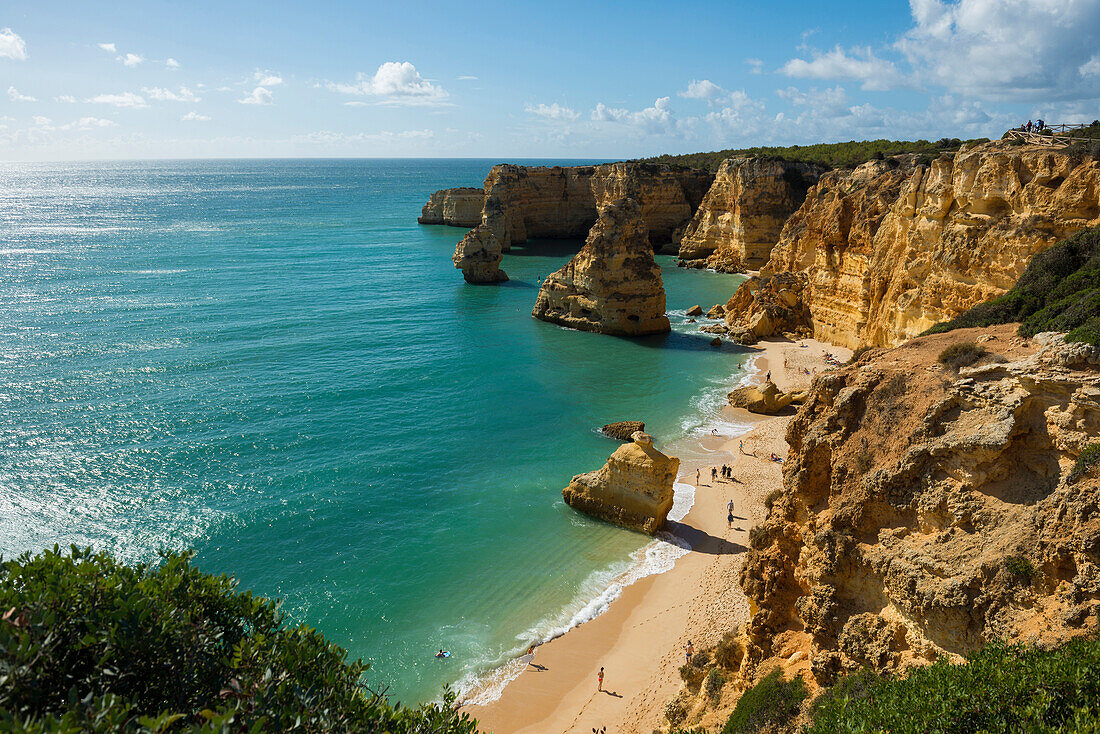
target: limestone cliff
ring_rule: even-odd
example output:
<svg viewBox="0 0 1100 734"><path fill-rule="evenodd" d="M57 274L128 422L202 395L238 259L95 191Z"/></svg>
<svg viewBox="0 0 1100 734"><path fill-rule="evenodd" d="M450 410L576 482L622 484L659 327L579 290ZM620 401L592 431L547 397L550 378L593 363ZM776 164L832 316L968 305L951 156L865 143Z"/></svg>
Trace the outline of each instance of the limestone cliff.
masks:
<svg viewBox="0 0 1100 734"><path fill-rule="evenodd" d="M751 343L758 339L780 334L793 334L797 336L806 336L812 333L811 311L807 308L807 280L805 274L785 272L770 276L762 276L750 278L742 283L721 310L727 326L727 332L735 336L743 343Z"/></svg>
<svg viewBox="0 0 1100 734"><path fill-rule="evenodd" d="M995 639L1054 642L1096 627L1100 591L1100 471L1070 472L1086 447L1100 441L1100 350L1083 344L1066 344L1060 334L1046 333L1029 340L1016 336L1014 324L920 338L892 351L872 351L854 365L819 376L788 430L789 453L784 468L784 487L762 525L754 529L740 582L756 610L749 627L746 671L781 650L802 649L809 653L811 670L820 683L830 683L841 672L866 666L886 671L947 656L955 659ZM958 374L935 359L946 346L978 338L991 354Z"/></svg>
<svg viewBox="0 0 1100 734"><path fill-rule="evenodd" d="M632 435L632 442L620 446L610 457L604 467L596 471L574 476L568 487L563 490L563 499L570 507L603 520L652 535L663 528L673 503L674 493L673 487L680 462L678 458L667 456L653 447L652 437L640 431Z"/></svg>
<svg viewBox="0 0 1100 734"><path fill-rule="evenodd" d="M772 248L779 240L786 219L804 202L808 190L825 169L814 164L754 158L730 158L722 162L713 183L681 238L679 252L680 261L690 266L707 267L726 272L741 272L746 269L757 269L768 261Z"/></svg>
<svg viewBox="0 0 1100 734"><path fill-rule="evenodd" d="M440 224L458 227L473 227L481 224L485 193L483 189L463 187L435 191L422 209L422 213L418 220L419 224Z"/></svg>
<svg viewBox="0 0 1100 734"><path fill-rule="evenodd" d="M452 259L456 268L462 270L466 282L476 284L487 284L503 282L509 280L506 274L500 267L503 251L501 242L498 236L502 214L499 202L492 196L485 201L481 224L468 232L458 244Z"/></svg>
<svg viewBox="0 0 1100 734"><path fill-rule="evenodd" d="M582 249L564 267L547 277L540 289L532 313L537 318L572 328L607 334L636 336L670 331L670 323L665 313L665 294L660 271L648 243L647 230L638 204L631 199L618 199L606 205L591 230Z"/></svg>
<svg viewBox="0 0 1100 734"><path fill-rule="evenodd" d="M787 222L762 274L793 272L807 276L809 308L815 338L850 347L894 345L1010 288L1033 255L1081 228L1100 223L1100 162L1049 148L1015 147L995 141L923 164L910 155L867 163L851 171L834 171L822 176Z"/></svg>

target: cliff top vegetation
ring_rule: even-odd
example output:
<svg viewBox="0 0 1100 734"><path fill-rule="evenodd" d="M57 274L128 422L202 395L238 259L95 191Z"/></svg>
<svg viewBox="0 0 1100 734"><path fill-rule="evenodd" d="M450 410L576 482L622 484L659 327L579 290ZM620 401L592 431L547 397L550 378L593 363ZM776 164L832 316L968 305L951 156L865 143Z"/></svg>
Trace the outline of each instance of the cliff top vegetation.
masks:
<svg viewBox="0 0 1100 734"><path fill-rule="evenodd" d="M106 554L75 548L63 551L55 549L0 564L0 730L24 732L215 732L219 731L386 732L393 734L474 734L477 723L453 710L453 694L447 694L443 704L410 709L390 704L383 694L368 689L362 679L368 665L347 660L347 652L308 627L288 625L274 601L236 590L234 579L204 573L191 566L189 554L165 554L160 565L124 566Z"/></svg>
<svg viewBox="0 0 1100 734"><path fill-rule="evenodd" d="M1094 227L1077 233L1033 257L1014 287L998 298L978 305L950 320L931 327L925 334L941 333L961 328L982 327L1020 321L1020 335L1029 336L1046 331L1068 332L1066 339L1100 346L1100 227Z"/></svg>
<svg viewBox="0 0 1100 734"><path fill-rule="evenodd" d="M803 146L769 147L757 147L677 155L662 155L641 160L646 161L716 171L724 159L732 157L752 157L773 158L822 164L832 168L851 168L873 159L903 154L915 154L933 159L944 153L957 151L964 144L987 142L985 138L964 141L957 138L944 138L934 142L925 140L909 141L878 140L823 143Z"/></svg>

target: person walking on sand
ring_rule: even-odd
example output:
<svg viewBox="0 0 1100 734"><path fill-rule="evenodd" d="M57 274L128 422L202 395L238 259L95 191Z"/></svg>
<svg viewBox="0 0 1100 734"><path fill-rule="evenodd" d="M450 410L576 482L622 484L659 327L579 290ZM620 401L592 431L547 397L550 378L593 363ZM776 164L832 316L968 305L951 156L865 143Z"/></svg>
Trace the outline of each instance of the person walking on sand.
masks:
<svg viewBox="0 0 1100 734"><path fill-rule="evenodd" d="M739 440L739 453L743 455L744 453L743 444L743 440Z"/></svg>
<svg viewBox="0 0 1100 734"><path fill-rule="evenodd" d="M734 519L733 510L733 502L731 499L728 506L727 521L728 525L728 529L732 529L732 524Z"/></svg>
<svg viewBox="0 0 1100 734"><path fill-rule="evenodd" d="M717 470L714 466L711 469L712 482L716 481L717 477Z"/></svg>
<svg viewBox="0 0 1100 734"><path fill-rule="evenodd" d="M685 645L686 662L690 664L692 657L694 653L694 648L692 642L689 640L686 646Z"/></svg>
<svg viewBox="0 0 1100 734"><path fill-rule="evenodd" d="M602 691L602 685L604 678L604 669L601 665L597 676L598 684L598 691Z"/></svg>
<svg viewBox="0 0 1100 734"><path fill-rule="evenodd" d="M701 481L700 476L700 469L697 469L696 478L696 485L699 485Z"/></svg>

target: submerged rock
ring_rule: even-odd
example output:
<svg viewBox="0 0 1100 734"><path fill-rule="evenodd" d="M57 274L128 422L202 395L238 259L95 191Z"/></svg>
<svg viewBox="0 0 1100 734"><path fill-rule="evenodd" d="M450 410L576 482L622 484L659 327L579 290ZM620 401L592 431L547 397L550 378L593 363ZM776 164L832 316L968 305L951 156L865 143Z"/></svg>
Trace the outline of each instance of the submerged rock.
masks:
<svg viewBox="0 0 1100 734"><path fill-rule="evenodd" d="M701 316L704 312L700 305L695 305L686 310L686 316Z"/></svg>
<svg viewBox="0 0 1100 734"><path fill-rule="evenodd" d="M583 248L561 269L547 277L540 289L531 315L542 320L577 329L607 334L634 336L669 332L671 327L665 312L665 295L661 274L650 247L645 223L637 203L628 198L615 200L602 209L598 220L591 230Z"/></svg>
<svg viewBox="0 0 1100 734"><path fill-rule="evenodd" d="M632 441L618 448L603 467L597 471L576 475L562 493L564 501L572 508L603 520L652 535L664 527L668 514L672 507L674 494L673 486L680 463L678 458L667 456L654 448L652 436L638 430L632 436Z"/></svg>
<svg viewBox="0 0 1100 734"><path fill-rule="evenodd" d="M645 427L645 423L641 421L622 421L605 424L599 431L610 438L622 441L630 441L632 436L635 432L644 431Z"/></svg>

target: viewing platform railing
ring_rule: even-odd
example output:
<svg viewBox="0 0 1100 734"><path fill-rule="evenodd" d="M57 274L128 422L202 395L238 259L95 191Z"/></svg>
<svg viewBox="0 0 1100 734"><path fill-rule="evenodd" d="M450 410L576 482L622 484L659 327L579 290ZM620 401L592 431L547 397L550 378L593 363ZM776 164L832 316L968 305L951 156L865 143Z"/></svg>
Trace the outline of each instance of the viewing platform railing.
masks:
<svg viewBox="0 0 1100 734"><path fill-rule="evenodd" d="M1054 147L1064 147L1076 141L1094 140L1099 138L1068 135L1073 131L1084 129L1091 126L1086 124L1060 124L1044 126L1041 130L1028 131L1021 129L1012 129L1005 134L1004 139L1017 140L1030 144Z"/></svg>

